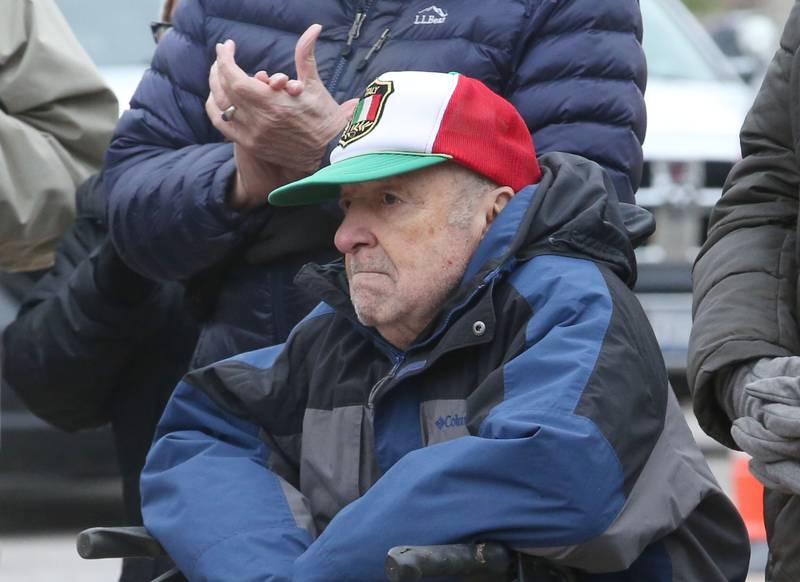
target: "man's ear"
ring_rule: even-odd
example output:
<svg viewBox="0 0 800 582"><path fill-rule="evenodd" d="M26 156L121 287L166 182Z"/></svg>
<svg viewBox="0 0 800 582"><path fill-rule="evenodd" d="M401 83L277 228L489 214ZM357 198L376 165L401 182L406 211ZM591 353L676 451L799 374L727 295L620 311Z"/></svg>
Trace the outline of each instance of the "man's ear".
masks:
<svg viewBox="0 0 800 582"><path fill-rule="evenodd" d="M482 235L483 236L499 214L505 207L515 193L513 189L507 186L503 186L495 189L486 196L490 203L486 206L485 224Z"/></svg>

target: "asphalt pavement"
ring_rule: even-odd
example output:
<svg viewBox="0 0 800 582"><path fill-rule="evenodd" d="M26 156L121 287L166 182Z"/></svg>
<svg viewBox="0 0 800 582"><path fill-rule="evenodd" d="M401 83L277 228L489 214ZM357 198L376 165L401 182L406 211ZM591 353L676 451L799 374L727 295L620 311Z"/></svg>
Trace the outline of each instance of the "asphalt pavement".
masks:
<svg viewBox="0 0 800 582"><path fill-rule="evenodd" d="M118 579L120 568L120 560L81 560L75 550L75 531L67 532L51 532L13 536L3 536L0 540L0 582L112 582Z"/></svg>
<svg viewBox="0 0 800 582"><path fill-rule="evenodd" d="M99 481L61 480L52 478L16 477L0 476L0 582L114 582L119 577L120 560L83 560L76 554L75 541L78 532L85 528L100 525L123 525L120 483L115 480Z"/></svg>

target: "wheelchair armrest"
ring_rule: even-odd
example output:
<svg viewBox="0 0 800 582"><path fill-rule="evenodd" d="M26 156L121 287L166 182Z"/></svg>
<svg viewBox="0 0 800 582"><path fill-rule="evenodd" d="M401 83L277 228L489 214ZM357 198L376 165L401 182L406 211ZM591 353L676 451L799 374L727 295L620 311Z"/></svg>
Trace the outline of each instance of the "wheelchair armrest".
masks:
<svg viewBox="0 0 800 582"><path fill-rule="evenodd" d="M486 574L506 574L514 563L513 554L503 544L491 543L442 545L436 546L398 546L389 550L385 565L386 576L392 582L407 582L419 580L427 577Z"/></svg>
<svg viewBox="0 0 800 582"><path fill-rule="evenodd" d="M165 555L165 551L156 539L152 537L144 527L95 527L83 531L79 534L76 542L78 554L85 559L140 557L154 557Z"/></svg>

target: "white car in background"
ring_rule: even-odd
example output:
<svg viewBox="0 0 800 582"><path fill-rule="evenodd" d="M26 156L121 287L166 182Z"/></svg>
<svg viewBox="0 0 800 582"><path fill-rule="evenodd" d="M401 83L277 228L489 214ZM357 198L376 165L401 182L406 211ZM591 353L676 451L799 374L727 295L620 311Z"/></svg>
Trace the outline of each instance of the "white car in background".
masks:
<svg viewBox="0 0 800 582"><path fill-rule="evenodd" d="M648 83L645 95L648 112L648 122L644 150L645 165L637 202L655 213L658 231L637 253L640 274L637 289L640 300L648 314L662 349L673 386L679 394L686 394L687 383L685 374L688 342L691 325L691 266L705 238L709 214L733 165L741 157L738 134L754 96L754 89L743 82L732 65L689 11L679 0L640 0L644 25L644 48L648 63Z"/></svg>

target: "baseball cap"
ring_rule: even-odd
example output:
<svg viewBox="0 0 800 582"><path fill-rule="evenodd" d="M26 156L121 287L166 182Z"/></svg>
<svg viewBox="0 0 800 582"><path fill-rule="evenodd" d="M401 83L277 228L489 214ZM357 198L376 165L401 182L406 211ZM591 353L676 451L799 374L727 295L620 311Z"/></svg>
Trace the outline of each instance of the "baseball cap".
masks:
<svg viewBox="0 0 800 582"><path fill-rule="evenodd" d="M403 71L385 73L368 85L330 158L331 163L310 176L278 188L269 194L269 203L278 206L304 205L338 197L341 185L382 179L451 161L467 168L501 185L511 186L515 191L539 180L541 175L532 138L526 124L513 105L477 80L457 73Z"/></svg>

